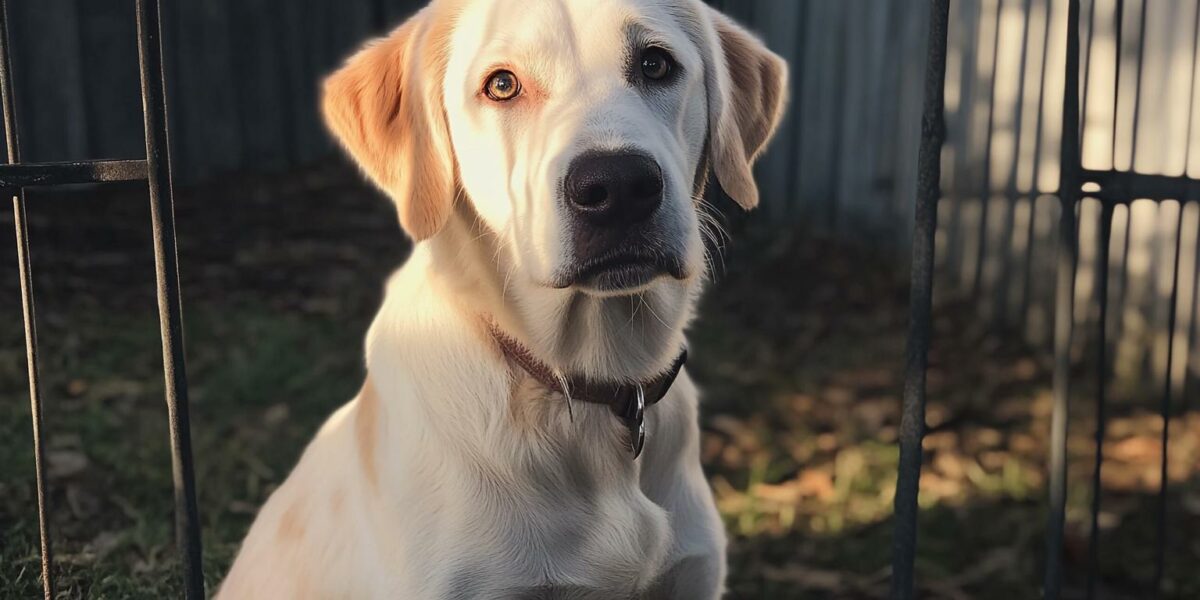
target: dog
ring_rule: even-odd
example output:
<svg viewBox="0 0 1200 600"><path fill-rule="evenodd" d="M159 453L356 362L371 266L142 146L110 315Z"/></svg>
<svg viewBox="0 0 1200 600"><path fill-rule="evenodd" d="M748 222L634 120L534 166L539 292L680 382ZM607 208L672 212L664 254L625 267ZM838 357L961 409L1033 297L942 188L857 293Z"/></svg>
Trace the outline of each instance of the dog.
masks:
<svg viewBox="0 0 1200 600"><path fill-rule="evenodd" d="M724 592L726 538L700 463L697 390L685 368L686 330L709 272L703 232L712 224L703 197L711 169L724 192L747 211L760 201L751 167L779 124L786 103L787 65L747 31L700 0L435 0L385 37L369 42L324 82L322 108L329 129L368 178L394 201L403 230L415 241L411 257L387 282L384 301L365 339L366 377L360 393L324 423L292 472L262 507L217 597L224 599L259 598L552 599L714 599Z"/></svg>

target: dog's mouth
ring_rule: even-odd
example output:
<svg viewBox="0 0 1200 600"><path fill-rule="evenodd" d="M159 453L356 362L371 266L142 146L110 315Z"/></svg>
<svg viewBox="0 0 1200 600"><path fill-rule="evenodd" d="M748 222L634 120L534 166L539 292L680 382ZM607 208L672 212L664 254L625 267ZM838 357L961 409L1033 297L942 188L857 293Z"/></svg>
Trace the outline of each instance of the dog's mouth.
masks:
<svg viewBox="0 0 1200 600"><path fill-rule="evenodd" d="M631 248L611 251L578 263L557 280L555 287L562 289L576 287L588 291L606 294L621 293L633 293L645 287L659 277L668 276L678 280L686 279L687 275L681 260L676 257L646 250Z"/></svg>

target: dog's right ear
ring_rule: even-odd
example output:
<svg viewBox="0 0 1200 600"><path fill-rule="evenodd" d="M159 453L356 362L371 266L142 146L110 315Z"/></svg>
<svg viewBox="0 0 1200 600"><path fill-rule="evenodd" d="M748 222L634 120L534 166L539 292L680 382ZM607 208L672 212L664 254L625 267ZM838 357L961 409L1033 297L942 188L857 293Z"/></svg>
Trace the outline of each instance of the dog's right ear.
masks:
<svg viewBox="0 0 1200 600"><path fill-rule="evenodd" d="M402 227L416 241L430 238L442 228L451 213L457 190L454 157L442 100L441 86L445 70L445 32L434 26L431 9L424 9L386 37L368 43L325 81L322 102L325 121L334 135L371 180L395 201Z"/></svg>

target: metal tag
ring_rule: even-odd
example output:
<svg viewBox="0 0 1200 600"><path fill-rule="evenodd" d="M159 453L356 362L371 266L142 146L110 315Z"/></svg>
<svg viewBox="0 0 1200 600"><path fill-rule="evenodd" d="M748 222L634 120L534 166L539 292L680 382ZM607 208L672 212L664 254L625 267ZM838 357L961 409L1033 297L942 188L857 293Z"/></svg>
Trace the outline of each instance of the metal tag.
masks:
<svg viewBox="0 0 1200 600"><path fill-rule="evenodd" d="M629 420L631 449L633 454L633 458L637 459L642 451L645 443L646 431L644 418L645 414L645 393L643 387L639 384L636 388L636 403L634 411Z"/></svg>

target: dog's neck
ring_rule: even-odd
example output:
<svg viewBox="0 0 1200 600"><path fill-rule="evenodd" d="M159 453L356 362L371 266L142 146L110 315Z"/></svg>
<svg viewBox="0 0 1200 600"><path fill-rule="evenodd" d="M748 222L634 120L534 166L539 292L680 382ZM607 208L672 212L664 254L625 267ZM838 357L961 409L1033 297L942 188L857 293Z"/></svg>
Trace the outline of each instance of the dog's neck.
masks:
<svg viewBox="0 0 1200 600"><path fill-rule="evenodd" d="M669 303L663 290L655 289L627 297L598 298L575 290L552 289L535 283L514 270L512 260L496 233L487 229L466 201L461 201L444 229L431 239L422 243L431 260L431 275L449 302L473 318L489 318L533 353L538 360L559 371L598 379L641 380L667 370L685 345L684 329L691 317L700 285L695 281L661 283L687 287L684 302Z"/></svg>

